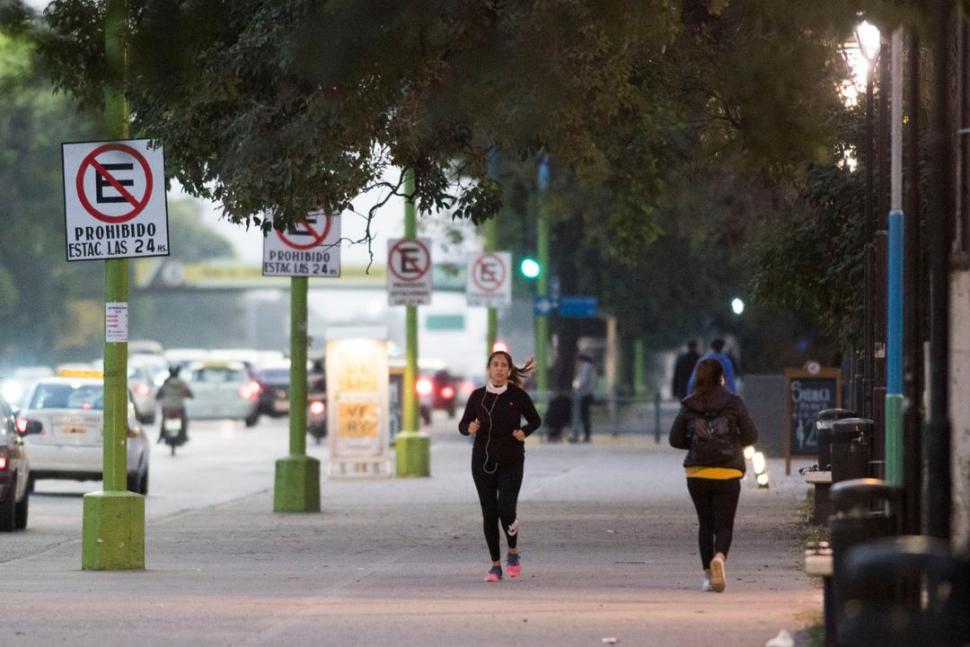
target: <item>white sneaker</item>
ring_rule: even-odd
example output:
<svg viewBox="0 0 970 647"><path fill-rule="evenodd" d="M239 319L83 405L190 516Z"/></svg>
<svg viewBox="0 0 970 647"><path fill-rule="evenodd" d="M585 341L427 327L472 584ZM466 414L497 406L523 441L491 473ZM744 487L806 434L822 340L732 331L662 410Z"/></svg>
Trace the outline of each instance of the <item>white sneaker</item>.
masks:
<svg viewBox="0 0 970 647"><path fill-rule="evenodd" d="M712 591L721 593L725 590L726 581L725 566L723 558L716 556L710 562L711 579Z"/></svg>
<svg viewBox="0 0 970 647"><path fill-rule="evenodd" d="M709 592L713 591L712 584L710 578L705 577L702 584L702 592Z"/></svg>

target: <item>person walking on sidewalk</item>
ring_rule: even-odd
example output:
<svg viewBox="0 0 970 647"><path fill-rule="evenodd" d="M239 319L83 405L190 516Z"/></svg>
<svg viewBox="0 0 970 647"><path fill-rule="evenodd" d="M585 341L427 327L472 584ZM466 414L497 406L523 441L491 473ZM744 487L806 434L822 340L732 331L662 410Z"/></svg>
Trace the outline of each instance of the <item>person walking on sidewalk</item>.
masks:
<svg viewBox="0 0 970 647"><path fill-rule="evenodd" d="M729 355L723 352L725 344L724 339L716 338L711 342L710 346L711 350L700 357L692 372L691 372L687 387L687 393L693 393L697 376L697 368L701 360L710 359L715 359L721 364L723 371L725 388L732 393L736 393L737 391L735 380L735 363Z"/></svg>
<svg viewBox="0 0 970 647"><path fill-rule="evenodd" d="M688 382L696 364L700 357L700 353L697 350L697 341L693 339L689 339L686 345L686 351L678 355L675 362L674 372L672 380L672 393L677 400L681 400L689 394L688 386Z"/></svg>
<svg viewBox="0 0 970 647"><path fill-rule="evenodd" d="M693 392L685 398L669 432L669 442L675 448L688 450L684 463L688 489L698 517L698 545L704 573L703 590L722 592L726 585L725 563L731 546L735 515L740 493L740 483L745 471L743 448L757 442L758 432L741 398L724 387L724 368L717 359L709 358L698 362Z"/></svg>
<svg viewBox="0 0 970 647"><path fill-rule="evenodd" d="M524 440L540 427L541 419L530 397L521 387L523 380L536 366L533 358L521 367L515 366L509 353L504 351L495 351L488 357L486 385L473 391L469 397L459 427L460 434L474 437L471 466L472 475L481 505L484 533L492 564L485 578L485 582L496 582L502 579L499 527L500 523L508 544L507 570L509 577L518 577L521 573L518 543L520 526L516 510L518 496L524 473Z"/></svg>
<svg viewBox="0 0 970 647"><path fill-rule="evenodd" d="M575 375L573 383L574 395L578 399L579 416L582 425L583 437L583 442L591 442L591 406L593 401L596 385L597 371L592 358L581 352L577 355ZM578 442L579 429L575 427L571 438L571 442Z"/></svg>

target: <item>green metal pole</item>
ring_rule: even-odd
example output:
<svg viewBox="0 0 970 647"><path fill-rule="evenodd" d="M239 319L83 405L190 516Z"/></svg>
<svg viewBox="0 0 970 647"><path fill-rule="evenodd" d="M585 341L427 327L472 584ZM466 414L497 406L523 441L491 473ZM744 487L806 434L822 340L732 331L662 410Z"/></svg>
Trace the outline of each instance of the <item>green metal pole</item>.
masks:
<svg viewBox="0 0 970 647"><path fill-rule="evenodd" d="M291 277L290 348L290 367L289 456L277 460L276 465L274 489L274 512L320 512L320 483L319 460L306 456L307 364L307 307L308 277Z"/></svg>
<svg viewBox="0 0 970 647"><path fill-rule="evenodd" d="M545 196L548 185L548 160L544 158L540 163L539 180L539 192L537 227L537 253L540 270L537 282L537 296L541 299L547 299L549 295L549 251L550 223L547 202ZM548 389L547 345L549 336L549 320L547 315L541 315L536 318L535 330L536 386L540 400L544 400Z"/></svg>
<svg viewBox="0 0 970 647"><path fill-rule="evenodd" d="M498 320L497 309L490 306L487 310L486 349L486 360L494 348L497 337ZM486 222L484 226L485 234L485 251L492 252L496 251L497 245L497 220L494 216Z"/></svg>
<svg viewBox="0 0 970 647"><path fill-rule="evenodd" d="M403 431L397 435L395 440L396 460L396 474L400 477L423 477L430 476L430 437L419 430L419 410L415 387L418 375L418 343L417 306L407 305L406 310L406 360L403 384L404 395L403 402ZM404 179L405 205L404 211L405 219L404 237L410 239L417 238L416 212L414 199L415 181L413 169L406 169Z"/></svg>
<svg viewBox="0 0 970 647"><path fill-rule="evenodd" d="M107 341L107 333L104 345L104 397L102 438L103 446L103 491L86 494L83 501L82 532L82 570L120 570L143 569L145 565L144 518L144 496L127 491L127 341ZM105 51L110 80L123 83L126 74L127 32L128 9L126 0L108 0L106 4L105 27ZM105 260L105 302L124 308L127 318L128 298L128 259ZM121 139L129 138L127 98L108 85L105 91L105 123L110 134Z"/></svg>
<svg viewBox="0 0 970 647"><path fill-rule="evenodd" d="M642 396L646 394L645 356L645 342L643 338L639 338L635 340L634 351L634 391L637 396Z"/></svg>

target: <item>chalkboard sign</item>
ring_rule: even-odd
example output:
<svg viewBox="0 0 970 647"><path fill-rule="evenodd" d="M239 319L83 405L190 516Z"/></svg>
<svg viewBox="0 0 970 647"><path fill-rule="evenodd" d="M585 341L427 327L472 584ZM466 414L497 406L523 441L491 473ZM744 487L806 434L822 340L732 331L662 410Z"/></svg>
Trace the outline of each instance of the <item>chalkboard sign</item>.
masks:
<svg viewBox="0 0 970 647"><path fill-rule="evenodd" d="M790 461L792 455L816 455L818 450L816 424L819 412L823 410L841 407L841 373L839 369L821 368L811 362L806 368L786 368L784 374L786 412L784 436L786 463L786 474L790 474Z"/></svg>

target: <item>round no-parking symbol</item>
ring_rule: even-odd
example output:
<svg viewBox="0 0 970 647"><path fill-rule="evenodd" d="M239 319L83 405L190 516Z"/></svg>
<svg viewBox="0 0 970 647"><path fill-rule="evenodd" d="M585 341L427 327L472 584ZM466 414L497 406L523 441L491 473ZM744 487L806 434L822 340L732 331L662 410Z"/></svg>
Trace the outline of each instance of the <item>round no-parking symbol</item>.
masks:
<svg viewBox="0 0 970 647"><path fill-rule="evenodd" d="M507 276L507 269L505 264L499 256L491 253L487 253L477 258L474 263L472 269L472 279L476 287L484 292L494 292L503 287Z"/></svg>
<svg viewBox="0 0 970 647"><path fill-rule="evenodd" d="M293 225L283 230L276 230L277 236L287 247L298 250L306 250L323 245L330 233L333 219L330 215L326 215L322 212L310 212L302 223Z"/></svg>
<svg viewBox="0 0 970 647"><path fill-rule="evenodd" d="M400 239L391 246L388 258L388 267L391 274L398 280L406 282L415 282L421 280L429 270L431 257L427 245L419 239Z"/></svg>
<svg viewBox="0 0 970 647"><path fill-rule="evenodd" d="M130 221L139 215L150 201L154 181L152 171L146 159L140 152L129 146L121 143L109 143L98 147L86 155L79 166L76 176L77 197L86 212L99 221L107 223L122 223Z"/></svg>

